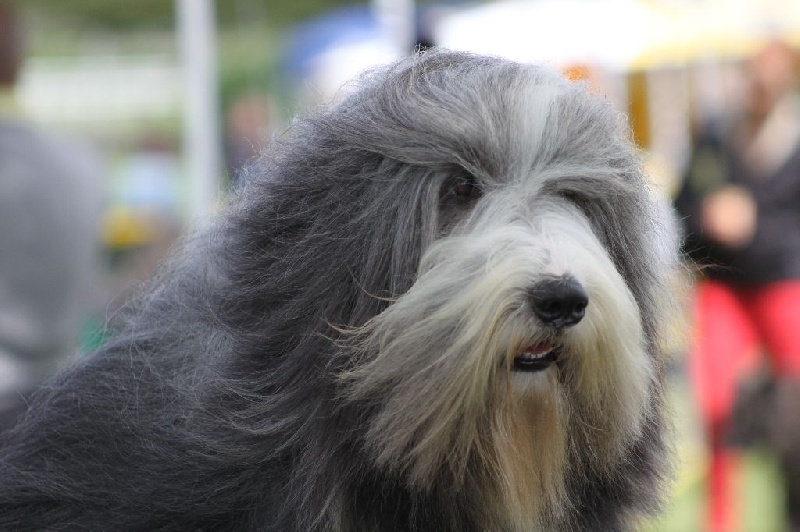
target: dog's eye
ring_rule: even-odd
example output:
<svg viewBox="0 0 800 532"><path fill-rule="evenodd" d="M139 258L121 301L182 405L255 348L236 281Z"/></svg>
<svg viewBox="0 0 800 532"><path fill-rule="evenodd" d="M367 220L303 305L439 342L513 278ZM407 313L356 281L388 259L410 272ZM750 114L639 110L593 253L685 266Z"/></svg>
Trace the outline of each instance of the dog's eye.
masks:
<svg viewBox="0 0 800 532"><path fill-rule="evenodd" d="M460 175L449 180L445 188L445 196L449 196L459 201L470 201L479 198L483 192L475 177L466 173L465 175Z"/></svg>
<svg viewBox="0 0 800 532"><path fill-rule="evenodd" d="M455 195L465 198L472 198L477 195L478 191L476 184L473 179L462 179L455 183L453 188Z"/></svg>

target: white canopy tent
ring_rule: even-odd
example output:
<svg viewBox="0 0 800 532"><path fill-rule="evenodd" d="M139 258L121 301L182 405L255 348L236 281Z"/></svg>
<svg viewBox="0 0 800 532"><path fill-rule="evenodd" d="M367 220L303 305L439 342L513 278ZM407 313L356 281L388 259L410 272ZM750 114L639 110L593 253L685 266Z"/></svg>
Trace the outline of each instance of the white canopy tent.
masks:
<svg viewBox="0 0 800 532"><path fill-rule="evenodd" d="M439 25L436 35L437 43L445 47L501 56L524 62L544 62L556 67L584 64L615 70L636 70L667 65L683 64L713 57L740 57L750 53L767 37L785 37L800 45L800 3L796 0L708 0L696 2L678 2L630 0L500 0L465 9L448 17Z"/></svg>
<svg viewBox="0 0 800 532"><path fill-rule="evenodd" d="M481 5L452 15L440 23L435 36L438 44L447 48L497 55L523 62L542 62L561 67L579 63L620 70L628 68L643 54L660 45L669 30L667 17L660 16L633 0L506 0Z"/></svg>

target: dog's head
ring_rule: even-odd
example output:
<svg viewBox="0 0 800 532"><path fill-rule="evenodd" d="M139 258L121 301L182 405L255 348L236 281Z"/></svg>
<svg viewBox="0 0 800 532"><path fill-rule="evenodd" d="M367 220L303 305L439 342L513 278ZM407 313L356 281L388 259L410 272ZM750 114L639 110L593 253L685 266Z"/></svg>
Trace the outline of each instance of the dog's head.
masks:
<svg viewBox="0 0 800 532"><path fill-rule="evenodd" d="M668 273L674 265L672 223L649 189L624 120L605 100L547 70L497 59L434 51L365 76L360 89L330 110L302 124L299 138L313 147L306 160L295 162L284 186L303 189L307 203L295 206L301 212L316 204L317 221L303 232L354 245L330 247L331 262L342 261L368 299L385 298L379 312L364 322L343 326L345 369L340 375L344 402L367 406L362 442L375 464L422 491L445 477L457 489L475 475L493 482L499 503L520 527L564 506L564 474L608 467L619 461L651 417L661 363L658 348ZM331 212L320 212L316 197L327 197Z"/></svg>

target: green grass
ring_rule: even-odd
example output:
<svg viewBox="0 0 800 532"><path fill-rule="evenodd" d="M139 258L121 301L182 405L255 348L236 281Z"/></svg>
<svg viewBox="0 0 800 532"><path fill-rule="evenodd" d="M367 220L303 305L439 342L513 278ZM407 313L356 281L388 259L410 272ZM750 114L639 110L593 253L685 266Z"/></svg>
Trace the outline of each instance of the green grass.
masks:
<svg viewBox="0 0 800 532"><path fill-rule="evenodd" d="M685 382L679 379L671 386L671 396L678 440L679 473L663 514L653 521L644 523L639 528L641 532L706 532L707 456L696 412L693 407L691 391ZM743 453L740 472L735 487L738 529L730 532L779 532L784 530L783 494L779 479L778 465L772 456L765 452L754 450Z"/></svg>
<svg viewBox="0 0 800 532"><path fill-rule="evenodd" d="M783 530L782 493L779 482L777 465L768 455L758 452L748 452L743 457L741 472L736 488L739 530L743 532L778 532ZM682 475L690 474L691 478L684 478L676 487L663 515L652 522L643 524L640 530L644 532L700 532L705 530L706 495L707 491L706 481L703 471L684 471Z"/></svg>

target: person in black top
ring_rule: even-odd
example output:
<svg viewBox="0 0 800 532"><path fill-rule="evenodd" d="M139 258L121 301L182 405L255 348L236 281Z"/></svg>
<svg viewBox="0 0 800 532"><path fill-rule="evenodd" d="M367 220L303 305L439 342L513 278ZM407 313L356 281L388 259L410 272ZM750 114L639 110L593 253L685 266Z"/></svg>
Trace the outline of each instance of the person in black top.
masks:
<svg viewBox="0 0 800 532"><path fill-rule="evenodd" d="M748 77L747 97L741 113L700 129L682 187L674 203L685 223L685 250L699 268L700 276L696 289L695 339L690 358L691 371L711 446L710 494L710 530L731 530L733 513L728 491L736 457L724 446L738 381L754 367L762 349L766 352L782 398L777 404L800 406L800 98L796 90L796 52L783 42L770 42L746 64ZM790 514L800 511L792 506Z"/></svg>

